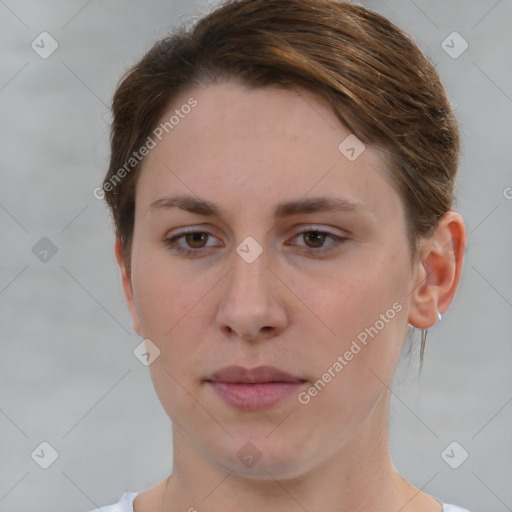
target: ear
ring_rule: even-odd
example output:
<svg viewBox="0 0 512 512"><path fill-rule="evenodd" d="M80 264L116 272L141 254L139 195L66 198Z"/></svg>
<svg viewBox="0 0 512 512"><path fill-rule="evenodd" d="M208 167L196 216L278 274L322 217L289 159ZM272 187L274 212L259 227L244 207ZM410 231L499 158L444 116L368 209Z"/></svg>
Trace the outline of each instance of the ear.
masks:
<svg viewBox="0 0 512 512"><path fill-rule="evenodd" d="M114 249L115 256L119 267L122 286L124 295L131 318L133 328L137 334L142 337L140 322L134 300L133 288L130 273L126 267L122 252L121 243L118 237L116 239Z"/></svg>
<svg viewBox="0 0 512 512"><path fill-rule="evenodd" d="M409 324L421 329L426 329L433 326L438 321L438 312L443 313L447 310L455 296L461 278L466 242L466 232L463 219L457 212L449 211L443 215L436 230L432 236L421 241L420 252L414 288L411 294L411 301L408 319Z"/></svg>

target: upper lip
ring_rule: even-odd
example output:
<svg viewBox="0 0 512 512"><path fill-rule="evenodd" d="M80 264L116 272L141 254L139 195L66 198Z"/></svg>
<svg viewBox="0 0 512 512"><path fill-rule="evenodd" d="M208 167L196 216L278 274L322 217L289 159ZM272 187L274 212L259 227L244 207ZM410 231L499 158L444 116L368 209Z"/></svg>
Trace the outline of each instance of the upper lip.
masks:
<svg viewBox="0 0 512 512"><path fill-rule="evenodd" d="M231 383L257 383L280 382L302 382L305 380L292 375L272 366L260 366L250 369L239 366L233 365L223 368L211 374L210 378L206 379L208 381Z"/></svg>

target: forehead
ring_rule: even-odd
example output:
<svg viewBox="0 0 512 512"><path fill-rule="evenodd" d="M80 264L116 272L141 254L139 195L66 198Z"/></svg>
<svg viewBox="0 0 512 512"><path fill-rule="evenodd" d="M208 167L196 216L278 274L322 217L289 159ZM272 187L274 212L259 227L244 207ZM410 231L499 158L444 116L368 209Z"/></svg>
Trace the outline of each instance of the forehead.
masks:
<svg viewBox="0 0 512 512"><path fill-rule="evenodd" d="M364 145L339 121L327 102L308 91L299 88L287 89L272 87L250 88L231 82L221 82L183 92L162 115L158 123L160 138L155 138L156 144L145 159L137 190L137 203L147 206L167 193L193 194L216 202L231 203L235 210L250 209L255 214L284 200L336 192L347 200L366 204L369 209L389 209L398 198L391 185L383 156L374 148Z"/></svg>

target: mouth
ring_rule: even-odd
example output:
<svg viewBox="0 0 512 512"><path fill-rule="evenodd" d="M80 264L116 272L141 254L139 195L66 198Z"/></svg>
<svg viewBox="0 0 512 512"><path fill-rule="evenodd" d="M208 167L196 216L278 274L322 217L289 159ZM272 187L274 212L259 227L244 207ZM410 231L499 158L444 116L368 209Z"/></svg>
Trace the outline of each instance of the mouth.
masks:
<svg viewBox="0 0 512 512"><path fill-rule="evenodd" d="M297 393L299 388L303 386L306 380L290 374L271 366L260 366L252 369L248 369L238 366L228 366L212 374L205 382L209 386L213 389L216 394L227 405L243 411L255 411L269 408L281 402L293 394Z"/></svg>

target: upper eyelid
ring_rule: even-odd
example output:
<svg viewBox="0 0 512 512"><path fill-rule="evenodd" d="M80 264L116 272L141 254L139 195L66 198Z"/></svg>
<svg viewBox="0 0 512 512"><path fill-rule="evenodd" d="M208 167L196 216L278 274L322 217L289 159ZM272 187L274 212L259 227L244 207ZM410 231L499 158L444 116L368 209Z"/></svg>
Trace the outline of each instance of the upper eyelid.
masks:
<svg viewBox="0 0 512 512"><path fill-rule="evenodd" d="M311 231L315 232L319 232L327 234L334 236L343 237L348 236L349 232L344 230L340 233L333 232L328 228L325 226L311 224L309 225L305 225L299 228L298 233L297 231L296 236ZM211 236L216 236L208 230L210 228L203 228L200 226L196 227L183 228L183 231L172 234L173 235L167 234L166 239L182 236L189 234L200 233L205 233Z"/></svg>

